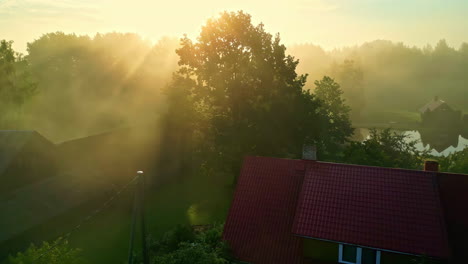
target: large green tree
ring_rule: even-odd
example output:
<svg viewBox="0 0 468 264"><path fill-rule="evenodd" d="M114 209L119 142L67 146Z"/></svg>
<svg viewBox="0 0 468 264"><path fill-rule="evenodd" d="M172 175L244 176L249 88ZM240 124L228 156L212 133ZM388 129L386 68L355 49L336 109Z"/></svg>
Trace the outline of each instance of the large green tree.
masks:
<svg viewBox="0 0 468 264"><path fill-rule="evenodd" d="M299 75L295 72L299 61L286 54L286 48L281 43L279 35L273 36L265 31L263 24L253 25L249 14L241 12L225 12L215 19L210 19L203 28L197 40L193 41L186 37L182 39L182 47L176 51L180 56L178 76L193 80L193 86L189 89L200 112L210 121L205 133L210 135L212 144L211 150L226 164L231 164L235 167L239 167L243 155L249 154L296 157L300 154L302 146L305 142L317 144L321 136L326 136L322 123L329 122L320 113L321 102L312 94L303 88L306 81L306 75Z"/></svg>

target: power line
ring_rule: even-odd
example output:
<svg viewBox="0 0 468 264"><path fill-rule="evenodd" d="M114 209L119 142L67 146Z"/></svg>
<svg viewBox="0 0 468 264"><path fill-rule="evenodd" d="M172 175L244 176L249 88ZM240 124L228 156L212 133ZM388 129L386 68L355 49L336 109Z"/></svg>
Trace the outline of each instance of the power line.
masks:
<svg viewBox="0 0 468 264"><path fill-rule="evenodd" d="M119 190L112 195L109 199L104 202L102 206L93 211L92 213L85 217L81 219L81 221L73 228L67 233L66 233L62 236L58 236L65 239L69 237L70 237L71 234L77 230L83 225L88 222L94 217L105 209L119 196L134 182L141 176L137 175ZM44 252L35 259L35 260L39 260L40 259L45 255L58 246L60 244L56 241L54 241L54 245L51 246L48 250Z"/></svg>

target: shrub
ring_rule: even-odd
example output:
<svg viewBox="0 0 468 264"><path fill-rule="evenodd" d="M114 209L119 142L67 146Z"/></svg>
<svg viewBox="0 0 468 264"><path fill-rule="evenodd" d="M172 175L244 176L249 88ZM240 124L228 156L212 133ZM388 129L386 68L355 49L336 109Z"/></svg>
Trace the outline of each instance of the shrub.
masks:
<svg viewBox="0 0 468 264"><path fill-rule="evenodd" d="M33 244L27 249L23 252L19 252L14 256L10 256L8 259L7 264L84 264L85 262L83 258L80 255L81 249L71 248L67 241L60 238L53 242L54 243L43 242L40 248Z"/></svg>

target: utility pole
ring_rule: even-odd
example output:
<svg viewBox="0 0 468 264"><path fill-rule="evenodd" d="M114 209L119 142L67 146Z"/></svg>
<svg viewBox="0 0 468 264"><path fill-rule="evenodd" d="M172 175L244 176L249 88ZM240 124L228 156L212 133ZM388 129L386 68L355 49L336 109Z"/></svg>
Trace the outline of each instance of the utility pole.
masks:
<svg viewBox="0 0 468 264"><path fill-rule="evenodd" d="M137 171L137 182L134 191L134 202L133 207L131 228L130 237L128 257L128 264L133 264L134 258L133 251L133 247L135 235L135 229L137 222L137 217L141 218L140 219L142 244L143 264L149 264L149 260L147 248L145 218L144 205L145 201L144 197L145 185L145 179L143 171Z"/></svg>
<svg viewBox="0 0 468 264"><path fill-rule="evenodd" d="M140 192L140 214L141 228L142 244L143 264L149 264L149 259L147 249L147 238L146 234L145 217L145 176L143 172L144 171L138 171L139 177L140 189L139 194Z"/></svg>

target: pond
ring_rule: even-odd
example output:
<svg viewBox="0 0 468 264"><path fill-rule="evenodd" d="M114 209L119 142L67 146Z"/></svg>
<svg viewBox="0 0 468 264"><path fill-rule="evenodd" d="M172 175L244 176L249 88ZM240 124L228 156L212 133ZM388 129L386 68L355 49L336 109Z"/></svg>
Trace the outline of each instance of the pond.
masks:
<svg viewBox="0 0 468 264"><path fill-rule="evenodd" d="M418 142L416 146L418 150L429 150L431 155L438 156L446 156L452 153L463 150L466 147L468 147L468 139L461 135L456 131L447 131L427 130L420 129L422 130L411 130L405 131L393 130L398 133L406 135L407 141L412 141L417 140ZM355 131L354 140L364 140L369 138L370 133L370 129L366 128L357 128Z"/></svg>

